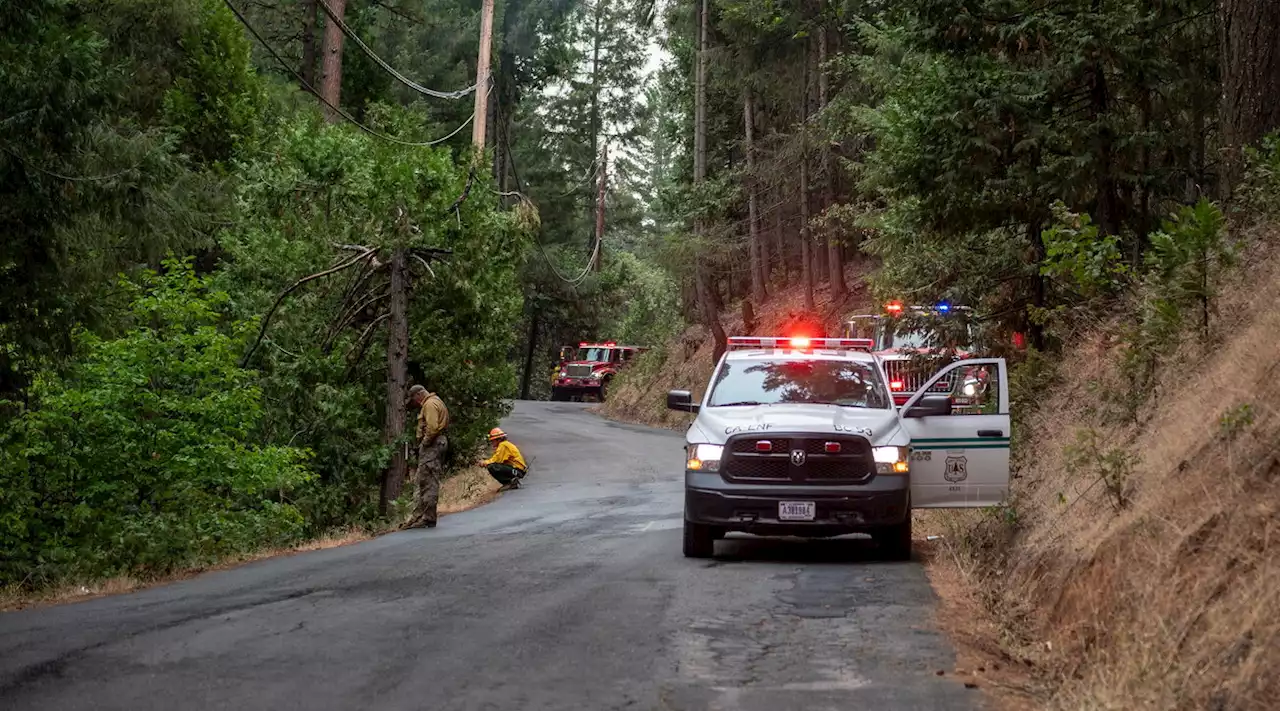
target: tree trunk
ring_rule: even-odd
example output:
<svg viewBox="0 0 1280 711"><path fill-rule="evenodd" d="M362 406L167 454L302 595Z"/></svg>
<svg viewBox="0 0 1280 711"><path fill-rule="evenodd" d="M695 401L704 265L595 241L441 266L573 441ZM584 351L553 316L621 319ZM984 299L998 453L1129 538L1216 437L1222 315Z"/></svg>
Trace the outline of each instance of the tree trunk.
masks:
<svg viewBox="0 0 1280 711"><path fill-rule="evenodd" d="M1262 137L1280 126L1280 3L1273 0L1218 0L1218 17L1221 78L1222 87L1220 113L1222 141L1226 153L1219 195L1228 199L1243 170L1243 148L1256 144Z"/></svg>
<svg viewBox="0 0 1280 711"><path fill-rule="evenodd" d="M338 23L331 17L326 17L323 49L321 85L319 89L322 98L332 107L340 107L341 95L343 51L345 37ZM328 0L328 6L339 20L344 17L347 0ZM324 113L329 122L341 121L341 116L328 106L324 106Z"/></svg>
<svg viewBox="0 0 1280 711"><path fill-rule="evenodd" d="M827 265L831 296L834 301L844 296L848 292L844 280L844 269L840 239L828 230L827 241ZM819 74L818 85L820 106L825 109L829 101L830 90L826 64L828 60L828 41L829 29L824 22L818 33ZM824 176L823 187L823 210L830 209L835 203L835 169L829 142L823 138L821 156Z"/></svg>
<svg viewBox="0 0 1280 711"><path fill-rule="evenodd" d="M707 56L709 0L701 0L698 16L699 28L698 33L699 39L695 83L695 136L694 183L700 186L705 182L707 157L707 113L706 109L707 95ZM727 338L718 317L718 310L707 277L707 260L701 254L695 261L695 286L704 321L714 340L714 358L717 362L727 347ZM704 243L705 227L703 219L695 219L695 230L700 247Z"/></svg>
<svg viewBox="0 0 1280 711"><path fill-rule="evenodd" d="M408 254L406 248L400 247L393 251L390 266L390 315L388 327L387 358L388 364L384 443L389 444L397 442L403 435L406 423L406 407L408 359ZM385 516L390 502L399 497L406 475L406 444L396 447L389 467L384 474L380 502L380 510Z"/></svg>
<svg viewBox="0 0 1280 711"><path fill-rule="evenodd" d="M1139 188L1140 194L1133 249L1130 263L1136 267L1141 264L1142 257L1147 245L1147 236L1151 230L1150 205L1151 183L1152 185L1150 150L1145 138L1149 131L1152 111L1150 91L1145 85L1145 73L1139 72L1140 96L1139 104L1140 114L1140 127L1144 140L1140 150L1139 165Z"/></svg>
<svg viewBox="0 0 1280 711"><path fill-rule="evenodd" d="M714 345L713 356L713 362L718 362L727 349L727 337L718 317L710 287L705 270L699 268L695 275L695 285L698 292L698 300L701 305L702 316L712 336Z"/></svg>
<svg viewBox="0 0 1280 711"><path fill-rule="evenodd" d="M535 357L539 322L537 309L533 307L530 311L530 324L524 364L524 369L521 386L521 400L530 400L530 387Z"/></svg>
<svg viewBox="0 0 1280 711"><path fill-rule="evenodd" d="M1038 309L1044 309L1047 296L1045 278L1041 273L1041 267L1046 259L1047 253L1040 222L1036 220L1028 221L1026 236L1032 247L1034 263L1034 271L1032 289L1032 303ZM1031 321L1029 329L1029 339L1032 346L1039 351L1045 351L1047 342L1044 326L1038 321Z"/></svg>
<svg viewBox="0 0 1280 711"><path fill-rule="evenodd" d="M773 203L778 206L773 209L772 234L775 255L778 263L781 288L785 289L789 286L788 259L789 255L784 232L783 216L781 204L783 198L775 193Z"/></svg>
<svg viewBox="0 0 1280 711"><path fill-rule="evenodd" d="M754 153L754 132L753 101L752 92L748 89L744 94L745 149L747 168L747 180L750 264L752 292L752 297L758 304L763 304L766 298L767 274L763 254L764 250L760 233L759 222Z"/></svg>
<svg viewBox="0 0 1280 711"><path fill-rule="evenodd" d="M1113 147L1113 139L1110 128L1102 125L1097 140L1095 181L1095 218L1102 234L1116 235L1121 233L1122 209L1115 179ZM1090 72L1090 115L1095 124L1101 125L1109 111L1110 95L1104 68L1100 61L1095 61ZM1096 9L1100 0L1094 0Z"/></svg>
<svg viewBox="0 0 1280 711"><path fill-rule="evenodd" d="M318 61L316 32L317 24L318 0L304 0L301 4L303 14L301 67L299 73L306 84L314 88L316 84L316 74Z"/></svg>
<svg viewBox="0 0 1280 711"><path fill-rule="evenodd" d="M827 275L826 266L827 244L824 231L816 231L811 228L810 235L813 265L813 281L816 289L819 283ZM811 77L816 77L815 88L817 83L822 81L822 73L819 68L818 57L818 42L814 41L812 34L807 41L808 49L807 60L809 64ZM806 107L810 120L816 116L815 106L821 106L814 103L816 91L809 87L806 91ZM821 136L819 131L817 140L821 141ZM811 219L815 216L811 211ZM811 175L811 180L816 176Z"/></svg>
<svg viewBox="0 0 1280 711"><path fill-rule="evenodd" d="M801 273L805 309L810 312L817 311L814 297L813 264L810 224L808 146L809 89L810 71L809 62L805 60L801 108L800 139L801 145L798 206L800 217Z"/></svg>

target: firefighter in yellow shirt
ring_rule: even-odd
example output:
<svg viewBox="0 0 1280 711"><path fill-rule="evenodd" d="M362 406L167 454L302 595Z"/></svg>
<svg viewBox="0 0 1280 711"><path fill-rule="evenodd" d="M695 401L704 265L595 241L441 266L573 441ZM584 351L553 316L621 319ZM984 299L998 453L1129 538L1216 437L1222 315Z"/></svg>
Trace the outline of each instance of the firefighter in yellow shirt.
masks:
<svg viewBox="0 0 1280 711"><path fill-rule="evenodd" d="M495 428L490 431L488 439L494 448L492 456L481 463L502 486L501 490L516 489L520 487L520 479L524 477L527 470L527 465L522 455L516 446L507 439L507 435L499 428Z"/></svg>

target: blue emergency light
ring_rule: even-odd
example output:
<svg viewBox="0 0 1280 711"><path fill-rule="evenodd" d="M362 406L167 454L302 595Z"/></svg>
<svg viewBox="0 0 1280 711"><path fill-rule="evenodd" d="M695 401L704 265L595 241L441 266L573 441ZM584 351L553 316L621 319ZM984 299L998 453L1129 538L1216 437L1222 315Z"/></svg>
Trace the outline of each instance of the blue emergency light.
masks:
<svg viewBox="0 0 1280 711"><path fill-rule="evenodd" d="M942 302L937 304L936 308L939 312L944 313L949 313L951 306L948 302Z"/></svg>

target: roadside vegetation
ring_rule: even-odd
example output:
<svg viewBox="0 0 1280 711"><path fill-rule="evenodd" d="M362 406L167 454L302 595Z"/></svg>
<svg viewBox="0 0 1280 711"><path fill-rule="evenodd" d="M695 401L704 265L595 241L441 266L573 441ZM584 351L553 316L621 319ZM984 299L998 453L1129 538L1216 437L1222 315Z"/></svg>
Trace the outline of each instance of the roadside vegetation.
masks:
<svg viewBox="0 0 1280 711"><path fill-rule="evenodd" d="M263 554L394 529L407 506L405 450L413 438L413 418L396 392L417 381L440 393L452 413L450 464L462 476L445 488L444 512L493 495L472 468L487 432L522 391L537 396L560 343L605 336L659 341L678 325L676 291L661 264L652 185L668 160L655 142L662 103L651 91L620 100L618 87L646 87L642 57L652 25L636 3L499 2L483 155L473 153L472 130L479 3L172 0L37 0L0 6L0 467L0 588L16 600L125 580L140 584ZM610 242L594 233L602 186Z"/></svg>

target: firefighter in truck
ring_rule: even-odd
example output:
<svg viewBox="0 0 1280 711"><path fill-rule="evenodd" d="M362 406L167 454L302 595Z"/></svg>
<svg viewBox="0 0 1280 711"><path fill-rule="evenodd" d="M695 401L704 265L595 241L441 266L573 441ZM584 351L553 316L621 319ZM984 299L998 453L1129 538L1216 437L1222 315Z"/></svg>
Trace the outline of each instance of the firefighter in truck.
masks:
<svg viewBox="0 0 1280 711"><path fill-rule="evenodd" d="M845 322L845 338L864 338L872 342L871 351L881 358L895 406L900 407L913 397L925 380L945 364L972 358L979 336L973 312L969 307L953 305L945 301L932 306L905 306L897 300L885 305L883 313L854 315ZM986 371L958 369L934 385L930 393L954 393L953 405L958 413L990 401L985 395L989 386L983 375Z"/></svg>

